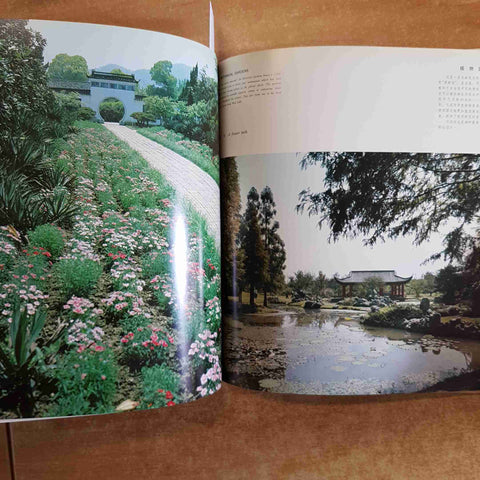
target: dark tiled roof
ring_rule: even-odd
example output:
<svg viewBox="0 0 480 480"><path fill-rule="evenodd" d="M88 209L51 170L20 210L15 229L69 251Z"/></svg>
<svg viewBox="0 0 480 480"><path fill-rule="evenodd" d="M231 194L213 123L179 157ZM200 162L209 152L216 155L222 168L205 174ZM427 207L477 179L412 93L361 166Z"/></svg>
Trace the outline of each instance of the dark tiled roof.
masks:
<svg viewBox="0 0 480 480"><path fill-rule="evenodd" d="M131 83L138 83L134 75L128 74L122 74L92 70L91 75L90 73L89 78L100 79L128 82Z"/></svg>
<svg viewBox="0 0 480 480"><path fill-rule="evenodd" d="M365 270L361 271L351 271L348 276L341 278L335 276L335 280L339 283L344 284L358 284L363 283L372 278L377 278L381 280L386 284L397 283L405 283L411 280L413 276L407 277L403 277L396 275L395 270Z"/></svg>
<svg viewBox="0 0 480 480"><path fill-rule="evenodd" d="M67 90L81 92L90 92L90 82L79 82L59 80L48 80L48 86L55 90Z"/></svg>

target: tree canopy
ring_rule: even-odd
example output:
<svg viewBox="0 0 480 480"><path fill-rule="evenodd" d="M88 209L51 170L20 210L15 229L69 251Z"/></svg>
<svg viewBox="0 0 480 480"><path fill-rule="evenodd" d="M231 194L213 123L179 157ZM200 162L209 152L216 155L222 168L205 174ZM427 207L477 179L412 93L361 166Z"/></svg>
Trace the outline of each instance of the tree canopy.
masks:
<svg viewBox="0 0 480 480"><path fill-rule="evenodd" d="M17 125L19 116L27 114L31 116L44 117L54 101L53 92L48 88L43 59L43 50L46 43L40 34L29 29L25 20L0 20L0 112L0 135L9 135L14 125Z"/></svg>
<svg viewBox="0 0 480 480"><path fill-rule="evenodd" d="M177 79L172 74L172 62L164 60L156 62L150 70L150 74L153 81L155 82L156 86L151 85L147 86L147 95L155 95L161 97L169 97L175 100Z"/></svg>
<svg viewBox="0 0 480 480"><path fill-rule="evenodd" d="M279 226L279 222L275 220L276 214L276 205L273 197L273 193L268 185L262 191L260 197L260 205L259 216L266 257L266 274L263 287L264 293L264 307L268 304L267 297L269 292L277 290L284 285L285 281L283 272L286 266L286 256L285 245L278 232Z"/></svg>
<svg viewBox="0 0 480 480"><path fill-rule="evenodd" d="M87 81L88 71L88 66L85 58L79 55L70 56L70 55L62 53L55 56L48 67L48 77L53 80L59 80L83 82Z"/></svg>
<svg viewBox="0 0 480 480"><path fill-rule="evenodd" d="M244 260L244 284L249 285L250 295L250 305L254 306L255 290L263 285L266 273L266 254L261 234L261 229L259 221L259 210L260 206L259 201L260 197L256 189L252 187L249 192L247 198L246 210L242 220L239 235L241 248Z"/></svg>
<svg viewBox="0 0 480 480"><path fill-rule="evenodd" d="M240 226L241 197L240 195L239 176L235 158L226 158L220 164L220 181L223 194L221 196L221 221L223 226L221 252L222 250L222 287L223 305L227 304L228 295L239 296L238 283L243 275L243 262L239 255L237 242Z"/></svg>
<svg viewBox="0 0 480 480"><path fill-rule="evenodd" d="M348 237L363 236L366 244L372 245L379 240L413 234L416 245L424 242L445 223L454 224L445 236L443 250L432 255L431 260L443 257L451 261L461 261L465 253L473 247L475 239L468 227L478 222L480 209L480 157L476 155L456 154L388 153L315 152L306 154L301 161L301 168L320 167L325 168L324 191L316 192L306 189L300 192L297 212L307 211L309 215L318 216L319 225L327 224L331 231L330 236L334 241L343 236Z"/></svg>
<svg viewBox="0 0 480 480"><path fill-rule="evenodd" d="M301 298L319 298L322 296L327 285L327 278L320 270L317 276L309 272L304 272L300 270L294 273L294 275L289 277L288 285L292 292L294 297Z"/></svg>

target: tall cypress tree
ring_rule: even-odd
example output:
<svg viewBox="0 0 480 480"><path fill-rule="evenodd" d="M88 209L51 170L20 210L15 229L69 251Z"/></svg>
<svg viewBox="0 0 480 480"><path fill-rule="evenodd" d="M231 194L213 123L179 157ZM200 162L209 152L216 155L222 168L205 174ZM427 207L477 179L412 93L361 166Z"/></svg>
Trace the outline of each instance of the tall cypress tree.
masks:
<svg viewBox="0 0 480 480"><path fill-rule="evenodd" d="M259 211L260 205L258 192L253 186L248 193L246 209L244 216L243 216L239 234L240 238L240 244L244 259L244 277L242 283L249 286L250 298L250 306L255 305L255 289L261 287L264 281L266 270L266 255L263 242L259 220Z"/></svg>
<svg viewBox="0 0 480 480"><path fill-rule="evenodd" d="M264 307L268 306L268 302L267 297L268 293L284 284L283 270L285 269L286 255L284 242L278 233L279 226L279 222L275 220L276 212L276 205L273 197L273 193L268 185L261 191L260 215L261 229L266 257L266 273L263 286L264 296Z"/></svg>
<svg viewBox="0 0 480 480"><path fill-rule="evenodd" d="M198 64L196 64L190 72L190 78L186 83L179 97L179 100L184 101L189 105L191 105L196 102L197 93L198 87Z"/></svg>
<svg viewBox="0 0 480 480"><path fill-rule="evenodd" d="M226 308L228 304L228 296L238 297L241 301L241 291L238 290L239 282L243 275L243 264L241 255L239 255L238 240L241 216L240 214L241 206L241 200L239 182L239 177L236 162L234 158L227 158L220 161L220 181L223 194L221 198L222 244L222 294L223 308Z"/></svg>

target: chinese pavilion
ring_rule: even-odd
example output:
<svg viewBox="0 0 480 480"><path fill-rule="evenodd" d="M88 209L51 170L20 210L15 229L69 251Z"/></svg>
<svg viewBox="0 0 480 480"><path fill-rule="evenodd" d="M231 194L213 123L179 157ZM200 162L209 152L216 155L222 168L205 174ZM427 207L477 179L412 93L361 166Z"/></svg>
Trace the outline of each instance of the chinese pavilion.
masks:
<svg viewBox="0 0 480 480"><path fill-rule="evenodd" d="M382 295L388 293L393 297L405 297L405 284L409 282L413 277L404 277L398 276L394 270L363 270L359 271L351 271L346 277L340 278L336 276L334 278L342 287L342 297L353 297L353 289L355 285L359 285L364 283L370 279L377 279L382 283L379 287L379 294ZM389 293L385 291L385 287L389 288Z"/></svg>

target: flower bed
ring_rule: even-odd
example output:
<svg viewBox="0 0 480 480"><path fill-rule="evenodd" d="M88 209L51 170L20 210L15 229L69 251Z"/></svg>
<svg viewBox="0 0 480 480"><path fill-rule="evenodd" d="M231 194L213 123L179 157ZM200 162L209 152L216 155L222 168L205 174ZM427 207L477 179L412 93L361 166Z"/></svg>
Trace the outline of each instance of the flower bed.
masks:
<svg viewBox="0 0 480 480"><path fill-rule="evenodd" d="M52 225L42 225L22 239L13 229L2 226L0 232L0 353L12 359L9 371L5 368L0 405L2 417L70 415L112 412L125 403L138 408L169 406L214 392L220 386L219 339L220 334L219 277L219 256L213 240L208 234L203 219L189 207L175 204L175 193L159 172L152 169L144 159L100 125L81 121L79 131L70 138L66 147L54 161L68 166L77 176L74 195L77 212L70 227L61 230ZM13 337L19 333L10 327L17 321L26 325L23 339L28 351L36 351L26 374L13 350ZM173 221L183 223L185 239L176 240L172 226ZM186 277L180 283L174 273L180 266ZM176 241L189 246L179 257ZM27 398L23 386L28 382L31 386ZM46 319L43 324L38 312L45 313Z"/></svg>

